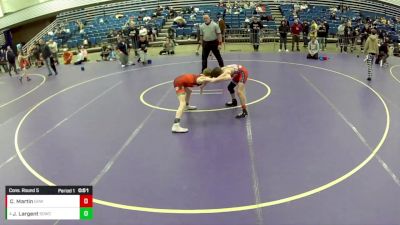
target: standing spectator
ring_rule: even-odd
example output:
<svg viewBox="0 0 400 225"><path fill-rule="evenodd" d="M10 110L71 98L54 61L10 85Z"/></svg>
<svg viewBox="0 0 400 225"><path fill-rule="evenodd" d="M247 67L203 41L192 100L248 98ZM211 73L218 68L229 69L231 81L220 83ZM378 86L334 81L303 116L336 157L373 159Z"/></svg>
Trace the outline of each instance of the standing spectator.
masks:
<svg viewBox="0 0 400 225"><path fill-rule="evenodd" d="M387 64L387 59L389 56L389 48L387 40L385 40L379 47L379 54L376 61L376 64L380 64L380 67Z"/></svg>
<svg viewBox="0 0 400 225"><path fill-rule="evenodd" d="M123 68L128 65L129 57L128 48L127 44L123 38L121 37L119 37L118 40L117 49L119 53L119 58L121 63L121 67Z"/></svg>
<svg viewBox="0 0 400 225"><path fill-rule="evenodd" d="M52 54L53 58L55 62L55 63L59 64L58 57L57 52L58 54L58 47L56 41L55 43L52 39L50 40L48 45Z"/></svg>
<svg viewBox="0 0 400 225"><path fill-rule="evenodd" d="M12 68L14 68L15 73L18 74L16 67L16 57L13 51L10 46L7 46L6 55L6 61L8 62L9 66L8 68L9 76L12 76L11 73Z"/></svg>
<svg viewBox="0 0 400 225"><path fill-rule="evenodd" d="M46 67L48 70L48 76L50 76L52 75L52 71L50 69L50 65L51 67L55 73L56 76L58 74L56 68L54 64L54 60L52 56L52 54L49 47L42 38L39 42L40 46L40 52L41 56L43 59L45 63Z"/></svg>
<svg viewBox="0 0 400 225"><path fill-rule="evenodd" d="M325 37L324 44L325 42L324 49L327 48L328 39L329 33L329 28L330 28L329 24L325 19L323 23L324 24L326 32Z"/></svg>
<svg viewBox="0 0 400 225"><path fill-rule="evenodd" d="M282 50L282 45L284 45L284 48L286 52L288 52L287 45L287 33L288 33L290 29L285 20L282 20L280 25L278 29L280 37L280 47L279 52L283 51Z"/></svg>
<svg viewBox="0 0 400 225"><path fill-rule="evenodd" d="M134 24L130 24L128 29L129 33L129 36L131 40L131 46L134 50L135 56L137 56L137 43L139 35L139 30Z"/></svg>
<svg viewBox="0 0 400 225"><path fill-rule="evenodd" d="M371 34L368 38L365 44L364 51L364 53L368 54L367 62L368 66L368 76L367 80L370 81L371 81L372 77L372 63L374 58L378 53L379 49L378 44L378 40L377 31L374 29L372 29Z"/></svg>
<svg viewBox="0 0 400 225"><path fill-rule="evenodd" d="M216 58L218 62L220 67L224 67L224 63L220 53L220 51L222 43L222 38L221 31L219 27L215 22L210 19L209 15L204 15L203 17L204 23L200 25L200 41L199 41L202 45L203 46L202 57L202 72L206 67L207 69L207 59L210 52L211 51L214 55Z"/></svg>
<svg viewBox="0 0 400 225"><path fill-rule="evenodd" d="M304 21L302 26L303 40L304 47L308 47L309 37L308 37L310 30L310 26L307 21Z"/></svg>
<svg viewBox="0 0 400 225"><path fill-rule="evenodd" d="M315 37L312 37L310 42L308 44L308 52L307 59L318 59L318 55L320 48L320 46L318 42Z"/></svg>
<svg viewBox="0 0 400 225"><path fill-rule="evenodd" d="M309 32L310 39L313 37L317 38L318 26L315 20L312 20L310 28L310 34Z"/></svg>
<svg viewBox="0 0 400 225"><path fill-rule="evenodd" d="M261 30L263 27L263 25L261 21L259 20L257 16L253 16L253 19L250 24L250 28L251 36L250 35L251 42L253 45L253 49L256 51L258 51L260 42L260 36Z"/></svg>
<svg viewBox="0 0 400 225"><path fill-rule="evenodd" d="M140 35L138 45L138 51L139 55L138 62L143 62L141 63L146 64L148 63L147 52L149 44L148 39L147 41L146 35Z"/></svg>
<svg viewBox="0 0 400 225"><path fill-rule="evenodd" d="M319 43L322 50L323 52L325 49L325 44L326 34L326 30L325 26L323 22L321 22L318 28L317 34L318 38L318 43Z"/></svg>
<svg viewBox="0 0 400 225"><path fill-rule="evenodd" d="M294 45L296 42L296 50L299 51L300 51L299 46L300 32L301 34L302 29L301 25L298 22L298 20L295 20L294 23L291 28L292 38L292 51L294 51Z"/></svg>
<svg viewBox="0 0 400 225"><path fill-rule="evenodd" d="M345 22L343 22L343 23L339 25L337 35L338 33L338 40L340 48L340 52L342 53L344 48L345 42ZM346 49L347 51L347 46Z"/></svg>
<svg viewBox="0 0 400 225"><path fill-rule="evenodd" d="M346 25L344 30L345 42L345 52L347 52L347 47L350 46L350 49L352 53L353 51L353 46L351 45L351 41L353 37L353 30L352 26L351 21L348 21Z"/></svg>
<svg viewBox="0 0 400 225"><path fill-rule="evenodd" d="M6 53L4 50L5 49L0 49L0 64L3 68L6 73L8 70L7 66Z"/></svg>
<svg viewBox="0 0 400 225"><path fill-rule="evenodd" d="M221 16L218 20L218 24L221 31L222 38L222 42L225 42L225 35L226 25L224 20Z"/></svg>
<svg viewBox="0 0 400 225"><path fill-rule="evenodd" d="M368 37L371 32L371 27L368 23L366 24L362 27L360 32L361 32L361 45L362 51L364 46L366 40L367 40Z"/></svg>

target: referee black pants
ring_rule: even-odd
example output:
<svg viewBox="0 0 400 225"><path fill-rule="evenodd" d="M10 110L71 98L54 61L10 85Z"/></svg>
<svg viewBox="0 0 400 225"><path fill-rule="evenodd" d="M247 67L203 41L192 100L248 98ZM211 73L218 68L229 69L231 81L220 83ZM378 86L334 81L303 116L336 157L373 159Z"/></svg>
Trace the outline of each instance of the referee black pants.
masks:
<svg viewBox="0 0 400 225"><path fill-rule="evenodd" d="M224 67L224 63L219 50L218 47L218 40L214 40L216 41L203 41L202 60L202 72L206 67L207 69L207 61L210 51L213 53L216 58L218 62L220 67Z"/></svg>

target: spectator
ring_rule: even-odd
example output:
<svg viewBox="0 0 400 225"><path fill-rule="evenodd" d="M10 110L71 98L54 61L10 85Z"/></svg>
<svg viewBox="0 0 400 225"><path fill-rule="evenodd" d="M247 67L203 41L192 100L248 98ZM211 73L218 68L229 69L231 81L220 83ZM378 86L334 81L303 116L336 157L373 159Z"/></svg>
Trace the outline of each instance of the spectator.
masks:
<svg viewBox="0 0 400 225"><path fill-rule="evenodd" d="M69 51L66 49L65 49L63 53L64 64L71 64L72 59L73 55L73 53Z"/></svg>
<svg viewBox="0 0 400 225"><path fill-rule="evenodd" d="M222 42L226 41L225 40L225 35L226 25L224 20L221 16L218 20L218 24L221 31L222 38Z"/></svg>
<svg viewBox="0 0 400 225"><path fill-rule="evenodd" d="M310 26L307 21L304 21L302 27L303 27L302 31L303 35L303 41L304 47L308 47L309 37L308 37L310 30Z"/></svg>
<svg viewBox="0 0 400 225"><path fill-rule="evenodd" d="M118 41L117 49L119 53L119 57L121 64L122 69L128 65L129 57L128 48L127 44L123 38L119 36Z"/></svg>
<svg viewBox="0 0 400 225"><path fill-rule="evenodd" d="M79 29L79 33L82 34L84 34L84 24L79 20L76 21L76 22Z"/></svg>
<svg viewBox="0 0 400 225"><path fill-rule="evenodd" d="M115 48L111 46L109 46L109 50L110 52L108 60L111 61L115 61L117 58Z"/></svg>
<svg viewBox="0 0 400 225"><path fill-rule="evenodd" d="M297 51L300 51L299 46L300 32L301 34L302 29L301 25L298 22L298 20L295 20L294 23L291 28L292 38L292 51L294 51L294 43L296 43Z"/></svg>
<svg viewBox="0 0 400 225"><path fill-rule="evenodd" d="M79 50L79 51L77 55L77 58L74 64L75 65L81 65L84 61L85 63L84 51L83 53L84 48L81 48L77 50Z"/></svg>
<svg viewBox="0 0 400 225"><path fill-rule="evenodd" d="M186 23L186 21L182 16L178 16L174 18L174 24L175 24L179 27L185 27Z"/></svg>
<svg viewBox="0 0 400 225"><path fill-rule="evenodd" d="M13 51L10 46L7 46L7 49L5 55L7 63L8 61L9 66L8 68L9 76L12 76L11 71L13 67L15 72L17 75L18 73L16 67L16 57Z"/></svg>
<svg viewBox="0 0 400 225"><path fill-rule="evenodd" d="M260 36L261 30L263 27L263 25L257 16L253 16L253 19L251 23L250 24L251 38L251 42L253 45L253 49L256 51L258 51L260 42Z"/></svg>
<svg viewBox="0 0 400 225"><path fill-rule="evenodd" d="M83 59L85 62L88 61L88 54L87 49L83 46L80 47L80 51L81 53L82 51Z"/></svg>
<svg viewBox="0 0 400 225"><path fill-rule="evenodd" d="M348 21L345 26L344 31L344 50L347 54L347 49L350 43L351 43L352 33L353 33L352 28L351 21ZM351 45L351 52L353 51L353 47Z"/></svg>
<svg viewBox="0 0 400 225"><path fill-rule="evenodd" d="M323 22L321 22L318 28L317 34L318 38L318 42L323 52L325 49L325 42L326 34L326 30L325 26Z"/></svg>
<svg viewBox="0 0 400 225"><path fill-rule="evenodd" d="M379 48L379 54L376 61L376 64L380 64L380 67L384 66L382 65L387 65L387 59L389 56L389 48L387 40L385 40L381 45Z"/></svg>
<svg viewBox="0 0 400 225"><path fill-rule="evenodd" d="M318 59L318 54L320 49L319 44L315 37L312 37L310 42L308 44L308 52L307 59Z"/></svg>
<svg viewBox="0 0 400 225"><path fill-rule="evenodd" d="M8 70L7 66L6 53L4 49L0 49L0 64L3 68L6 73Z"/></svg>
<svg viewBox="0 0 400 225"><path fill-rule="evenodd" d="M55 63L59 64L58 57L58 49L57 42L54 42L51 38L48 45L52 54L53 60L54 58Z"/></svg>
<svg viewBox="0 0 400 225"><path fill-rule="evenodd" d="M345 30L345 22L343 22L343 23L339 25L337 35L338 33L338 42L340 47L340 51L342 54L344 46L345 42L345 34L344 36ZM346 49L347 51L347 46Z"/></svg>
<svg viewBox="0 0 400 225"><path fill-rule="evenodd" d="M288 52L287 45L287 33L288 33L290 29L285 20L282 20L280 25L278 29L280 37L280 47L279 52L283 51L282 50L282 45L283 45L286 52Z"/></svg>
<svg viewBox="0 0 400 225"><path fill-rule="evenodd" d="M148 50L149 43L146 37L146 35L140 35L138 45L138 50L139 56L138 60L139 64L141 61L143 64L147 64L148 60L147 50Z"/></svg>
<svg viewBox="0 0 400 225"><path fill-rule="evenodd" d="M102 46L102 53L101 51L100 55L103 61L108 61L110 53L110 51L108 47L106 46Z"/></svg>
<svg viewBox="0 0 400 225"><path fill-rule="evenodd" d="M324 24L326 32L325 35L324 45L323 48L325 49L327 46L328 39L329 33L329 28L330 28L329 24L325 19L323 23Z"/></svg>
<svg viewBox="0 0 400 225"><path fill-rule="evenodd" d="M161 50L159 54L161 55L166 54L175 54L174 49L175 51L175 44L168 36L163 44L163 50Z"/></svg>
<svg viewBox="0 0 400 225"><path fill-rule="evenodd" d="M372 64L374 57L378 55L379 51L378 42L377 31L374 29L372 29L371 34L368 38L365 44L364 51L364 53L368 54L367 56L368 72L368 76L367 80L370 81L371 81L372 77Z"/></svg>
<svg viewBox="0 0 400 225"><path fill-rule="evenodd" d="M137 43L139 35L139 29L134 25L130 24L128 28L129 36L129 37L131 40L131 46L134 50L135 56L137 56Z"/></svg>

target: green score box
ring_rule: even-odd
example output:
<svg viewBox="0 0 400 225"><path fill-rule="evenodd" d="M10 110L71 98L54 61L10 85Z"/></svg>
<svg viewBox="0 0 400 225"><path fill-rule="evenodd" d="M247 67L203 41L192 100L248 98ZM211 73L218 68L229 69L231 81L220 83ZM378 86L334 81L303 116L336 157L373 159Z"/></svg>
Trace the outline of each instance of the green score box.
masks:
<svg viewBox="0 0 400 225"><path fill-rule="evenodd" d="M93 208L80 208L80 220L92 220L93 218Z"/></svg>

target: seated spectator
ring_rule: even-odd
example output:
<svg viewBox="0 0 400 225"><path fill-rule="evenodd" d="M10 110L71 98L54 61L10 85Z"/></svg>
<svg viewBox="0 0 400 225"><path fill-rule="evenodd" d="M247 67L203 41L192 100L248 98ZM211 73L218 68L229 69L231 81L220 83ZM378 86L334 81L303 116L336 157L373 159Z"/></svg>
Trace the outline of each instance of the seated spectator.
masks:
<svg viewBox="0 0 400 225"><path fill-rule="evenodd" d="M63 53L63 56L64 64L71 64L72 59L73 55L73 53L69 51L66 49L65 49Z"/></svg>
<svg viewBox="0 0 400 225"><path fill-rule="evenodd" d="M85 61L84 58L82 50L82 48L77 55L76 62L75 60L74 65L79 65L81 64Z"/></svg>
<svg viewBox="0 0 400 225"><path fill-rule="evenodd" d="M85 62L88 61L88 57L87 59L88 53L85 47L83 46L81 46L80 51L81 53L82 51L83 59Z"/></svg>
<svg viewBox="0 0 400 225"><path fill-rule="evenodd" d="M125 16L121 13L116 13L115 18L118 19L122 18Z"/></svg>
<svg viewBox="0 0 400 225"><path fill-rule="evenodd" d="M312 37L310 42L308 44L308 52L307 59L316 59L314 60L318 59L318 54L320 49L318 41L317 42L316 37Z"/></svg>
<svg viewBox="0 0 400 225"><path fill-rule="evenodd" d="M175 16L174 23L175 25L176 23L178 27L184 27L186 24L186 20L181 16L177 16L176 18Z"/></svg>
<svg viewBox="0 0 400 225"><path fill-rule="evenodd" d="M88 38L89 37L85 37L83 40L83 44L84 48L88 48L91 47L91 44Z"/></svg>
<svg viewBox="0 0 400 225"><path fill-rule="evenodd" d="M76 21L76 22L79 28L79 32L80 34L84 34L84 26L83 22L82 22L79 20Z"/></svg>
<svg viewBox="0 0 400 225"><path fill-rule="evenodd" d="M115 61L117 59L116 52L114 47L109 46L109 49L110 53L108 59L110 61Z"/></svg>
<svg viewBox="0 0 400 225"><path fill-rule="evenodd" d="M175 45L174 41L167 37L164 43L163 44L163 50L161 50L159 54L161 55L168 54L168 55L170 54L174 54L175 46Z"/></svg>
<svg viewBox="0 0 400 225"><path fill-rule="evenodd" d="M110 51L108 47L107 46L103 46L102 49L102 53L101 51L100 55L103 61L108 61L110 53Z"/></svg>

